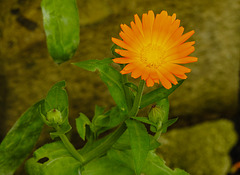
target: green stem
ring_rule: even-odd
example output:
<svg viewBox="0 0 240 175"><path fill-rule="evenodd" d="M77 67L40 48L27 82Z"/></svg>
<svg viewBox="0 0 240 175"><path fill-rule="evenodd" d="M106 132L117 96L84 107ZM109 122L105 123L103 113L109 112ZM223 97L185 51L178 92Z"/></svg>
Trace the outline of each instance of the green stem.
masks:
<svg viewBox="0 0 240 175"><path fill-rule="evenodd" d="M128 108L128 110L130 110L132 106L132 102L130 94L130 91L128 87L124 85L128 82L128 76L129 75L125 74L123 76L122 74L122 79L124 86L123 87L125 95L126 101ZM120 66L122 70L126 65L124 64L122 64Z"/></svg>
<svg viewBox="0 0 240 175"><path fill-rule="evenodd" d="M154 136L154 139L158 141L161 135L162 131L160 130L161 131L157 131Z"/></svg>
<svg viewBox="0 0 240 175"><path fill-rule="evenodd" d="M81 156L75 148L69 141L65 134L62 134L58 136L61 138L61 139L63 143L67 149L72 155L75 159L77 159L81 164L84 160L82 156Z"/></svg>
<svg viewBox="0 0 240 175"><path fill-rule="evenodd" d="M59 136L67 150L71 153L74 158L77 159L82 165L82 163L84 160L82 156L82 155L79 154L79 153L71 143L68 139L65 134L59 134ZM55 127L54 127L58 132L59 128L58 126L57 126Z"/></svg>
<svg viewBox="0 0 240 175"><path fill-rule="evenodd" d="M130 94L130 92L129 88L125 85L124 85L123 89L124 87L125 98L126 96L126 101L128 108L128 110L130 110L133 104ZM128 82L128 78L126 74L124 75L123 76L123 84L125 84Z"/></svg>
<svg viewBox="0 0 240 175"><path fill-rule="evenodd" d="M92 151L87 152L86 155L83 156L84 161L83 164L84 165L91 161L92 160L105 154L120 137L125 131L127 128L125 122L123 122L117 129L102 142L99 142L101 143L90 150ZM143 91L145 85L145 81L143 80L141 80L139 84L138 91L138 92L135 98L132 109L131 110L127 116L128 116L127 119L131 116L136 116L136 115L138 112L140 104Z"/></svg>
<svg viewBox="0 0 240 175"><path fill-rule="evenodd" d="M102 142L101 144L94 148L90 151L84 156L84 160L83 165L84 165L91 161L92 160L105 154L119 138L125 131L127 128L125 123L122 123L118 128L118 129L114 131L111 135L109 135L107 139Z"/></svg>
<svg viewBox="0 0 240 175"><path fill-rule="evenodd" d="M139 110L140 105L143 92L145 84L145 81L144 80L140 80L139 87L138 86L138 91L135 98L132 109L131 110L128 115L130 117L135 117L137 114Z"/></svg>

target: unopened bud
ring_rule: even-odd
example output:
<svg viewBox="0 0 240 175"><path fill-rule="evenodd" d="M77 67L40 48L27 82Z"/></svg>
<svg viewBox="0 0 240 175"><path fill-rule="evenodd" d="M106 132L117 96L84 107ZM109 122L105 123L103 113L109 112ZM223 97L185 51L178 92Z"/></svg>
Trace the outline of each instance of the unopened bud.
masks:
<svg viewBox="0 0 240 175"><path fill-rule="evenodd" d="M62 116L60 111L56 109L53 109L48 112L47 113L47 120L52 124L59 124L57 125L62 124L63 120Z"/></svg>
<svg viewBox="0 0 240 175"><path fill-rule="evenodd" d="M164 111L162 110L161 109L158 105L153 105L151 111L150 111L148 116L150 121L156 124L157 128L156 128L157 130L161 128L164 117Z"/></svg>
<svg viewBox="0 0 240 175"><path fill-rule="evenodd" d="M157 102L157 105L152 106L152 108L148 116L150 121L156 124L156 130L158 130L162 128L162 124L166 122L167 121L168 121L169 106L169 102L167 98L165 99L160 100L162 101Z"/></svg>

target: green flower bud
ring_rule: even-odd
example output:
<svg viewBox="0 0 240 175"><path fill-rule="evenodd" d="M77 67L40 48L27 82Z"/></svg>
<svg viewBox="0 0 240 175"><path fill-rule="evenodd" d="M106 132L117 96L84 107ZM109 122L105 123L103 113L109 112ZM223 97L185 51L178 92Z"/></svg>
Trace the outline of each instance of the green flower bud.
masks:
<svg viewBox="0 0 240 175"><path fill-rule="evenodd" d="M63 123L63 119L62 115L60 111L56 109L54 109L50 110L48 113L47 111L47 115L46 119L47 119L49 123L54 124L55 124L59 125Z"/></svg>
<svg viewBox="0 0 240 175"><path fill-rule="evenodd" d="M153 105L148 115L150 121L156 124L157 128L155 129L159 130L161 128L163 120L164 114L163 115L164 111L162 110L161 110L160 106L156 105Z"/></svg>
<svg viewBox="0 0 240 175"><path fill-rule="evenodd" d="M169 107L169 103L168 99L163 99L156 104L158 105L153 105L151 111L150 111L148 116L150 121L156 124L156 129L157 131L161 129L162 128L162 124L168 120Z"/></svg>

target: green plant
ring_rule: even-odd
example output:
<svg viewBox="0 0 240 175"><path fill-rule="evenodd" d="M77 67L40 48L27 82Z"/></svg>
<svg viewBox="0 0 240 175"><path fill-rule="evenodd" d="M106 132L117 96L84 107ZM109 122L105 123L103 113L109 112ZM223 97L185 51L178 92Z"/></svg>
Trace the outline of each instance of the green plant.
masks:
<svg viewBox="0 0 240 175"><path fill-rule="evenodd" d="M168 96L178 88L183 82L183 80L177 81L173 78L173 74L184 80L185 74L189 70L174 63L192 62L197 60L193 57L186 57L192 50L192 42L189 44L183 44L193 33L185 35L179 37L177 48L168 54L180 54L173 58L165 54L168 50L164 50L164 54L159 56L159 45L149 45L147 35L147 27L144 31L139 30L139 18L135 16L136 24L131 24L132 28L132 32L138 32L135 39L138 40L141 35L145 36L146 40L142 41L144 47L139 59L136 55L133 58L134 47L126 41L132 42L132 34L126 26L121 26L126 35L120 35L125 42L115 39L112 40L116 43L112 48L112 53L116 58L109 58L101 60L88 60L73 64L79 67L92 72L98 71L102 80L107 86L110 93L116 104L117 105L108 110L96 105L94 117L90 120L85 114L81 113L76 120L76 127L79 135L82 139L87 141L83 148L78 150L71 144L66 135L72 128L68 121L68 114L69 110L68 97L65 87L65 81L58 82L50 89L45 99L41 100L26 111L18 120L1 143L0 148L0 174L13 174L16 169L26 158L32 150L41 132L44 123L55 130L49 134L54 141L52 143L44 145L33 153L33 157L26 161L26 171L31 175L41 175L45 174L57 175L74 174L91 175L104 175L108 174L119 175L131 175L135 174L156 175L188 175L185 171L178 169L173 170L166 166L163 159L156 155L155 149L160 146L158 140L162 133L166 132L168 127L174 123L178 119L168 119L169 105ZM58 65L70 59L76 50L79 42L79 22L76 4L75 0L54 1L48 0L42 0L42 9L44 17L44 24L49 52ZM169 20L169 26L160 28L164 31L174 26L177 33L179 21L175 20L176 16L167 16L164 10L160 15L164 19ZM171 70L172 74L164 69L165 63L161 63L163 68L159 68L159 65L163 58L168 61L178 69L177 71ZM157 88L148 93L143 94L145 85L152 86L160 81L164 87ZM138 116L138 110L152 104L152 108L148 116ZM142 76L138 86L128 81L128 77L127 73L131 73L134 78ZM149 13L143 15L143 29L145 24L151 21L153 12L149 10ZM121 73L112 66L115 61L123 69ZM171 38L169 33L165 32L162 42L167 43L167 38L164 42L164 37ZM146 70L141 67L137 68L138 60L143 63ZM146 125L150 126L150 130L155 135L150 135L146 129ZM100 135L107 132L109 134L101 138ZM156 26L152 23L153 29ZM154 37L149 41L153 42ZM146 51L147 47L151 51ZM157 14L156 21L159 17ZM174 31L170 34L174 35ZM163 34L159 31L159 35ZM159 74L156 79L156 74Z"/></svg>

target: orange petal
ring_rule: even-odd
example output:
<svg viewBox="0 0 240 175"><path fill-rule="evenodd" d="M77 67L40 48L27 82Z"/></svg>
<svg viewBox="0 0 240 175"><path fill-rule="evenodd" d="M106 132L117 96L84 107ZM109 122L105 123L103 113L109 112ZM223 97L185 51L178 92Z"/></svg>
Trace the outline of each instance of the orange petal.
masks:
<svg viewBox="0 0 240 175"><path fill-rule="evenodd" d="M150 33L152 33L153 23L154 25L155 17L154 13L151 9L149 12L148 10L148 21L149 25L148 28L150 29Z"/></svg>
<svg viewBox="0 0 240 175"><path fill-rule="evenodd" d="M124 69L125 71L132 70L136 68L136 65L134 63L130 63L124 67Z"/></svg>
<svg viewBox="0 0 240 175"><path fill-rule="evenodd" d="M149 77L149 73L148 69L144 70L143 71L143 72L141 76L142 79L145 80Z"/></svg>
<svg viewBox="0 0 240 175"><path fill-rule="evenodd" d="M119 33L120 37L124 40L123 41L133 48L137 51L138 51L141 46L141 44L140 46L138 42L136 42L136 40L129 37L129 36L122 32Z"/></svg>
<svg viewBox="0 0 240 175"><path fill-rule="evenodd" d="M179 46L173 47L172 48L167 50L168 57L169 56L170 56L183 51L190 48L194 43L195 45L195 41L191 41L193 42L188 42L184 43Z"/></svg>
<svg viewBox="0 0 240 175"><path fill-rule="evenodd" d="M149 77L146 81L147 88L148 87L152 87L154 85L154 81Z"/></svg>
<svg viewBox="0 0 240 175"><path fill-rule="evenodd" d="M131 63L133 60L129 58L126 58L122 57L120 58L115 58L112 60L116 63L123 64Z"/></svg>
<svg viewBox="0 0 240 175"><path fill-rule="evenodd" d="M147 14L145 12L142 16L142 25L145 43L147 44L151 42L151 31L150 22Z"/></svg>
<svg viewBox="0 0 240 175"><path fill-rule="evenodd" d="M169 89L173 86L172 85L169 81L170 80L167 80L159 71L158 74L161 84L167 89Z"/></svg>
<svg viewBox="0 0 240 175"><path fill-rule="evenodd" d="M175 12L172 16L172 24L176 19L176 15Z"/></svg>
<svg viewBox="0 0 240 175"><path fill-rule="evenodd" d="M157 40L159 33L158 31L161 25L161 21L162 23L161 19L162 19L159 13L158 15L157 13L156 18L153 25L152 34L152 43L155 44L156 44L158 40Z"/></svg>
<svg viewBox="0 0 240 175"><path fill-rule="evenodd" d="M130 24L133 32L136 38L139 42L140 43L143 45L144 40L142 39L144 39L142 34L139 29L133 21L130 23Z"/></svg>
<svg viewBox="0 0 240 175"><path fill-rule="evenodd" d="M195 62L199 59L196 57L185 57L183 58L170 61L172 63L184 64L189 63Z"/></svg>
<svg viewBox="0 0 240 175"><path fill-rule="evenodd" d="M135 51L135 49L134 49L123 41L115 38L112 38L112 41L117 45L123 48L128 50Z"/></svg>
<svg viewBox="0 0 240 175"><path fill-rule="evenodd" d="M155 25L153 31L153 32L157 34L152 34L155 36L153 36L158 43L160 42L159 39L159 38L161 39L160 37L165 24L167 20L168 15L166 11L162 11L158 17L159 18L158 21L157 20L157 18L155 23L156 27ZM159 20L159 24L156 24L157 21L158 22Z"/></svg>
<svg viewBox="0 0 240 175"><path fill-rule="evenodd" d="M170 61L186 57L187 56L193 52L194 52L195 48L192 46L186 49L187 50L182 50L182 51L166 57L165 60L166 61Z"/></svg>
<svg viewBox="0 0 240 175"><path fill-rule="evenodd" d="M118 49L115 49L115 52L124 57L131 58L135 58L139 56L140 55L131 51Z"/></svg>
<svg viewBox="0 0 240 175"><path fill-rule="evenodd" d="M163 44L165 44L169 39L176 31L179 27L180 23L180 20L175 20L174 23L172 23L169 27L168 31L167 32L167 36L166 34L164 41L163 39Z"/></svg>
<svg viewBox="0 0 240 175"><path fill-rule="evenodd" d="M177 69L174 69L174 67L166 66L165 69L173 74L179 78L184 79L185 79L188 77L184 74L185 73Z"/></svg>
<svg viewBox="0 0 240 175"><path fill-rule="evenodd" d="M122 74L128 74L132 72L132 70L126 70L124 69L119 72Z"/></svg>
<svg viewBox="0 0 240 175"><path fill-rule="evenodd" d="M121 25L121 27L125 35L126 35L134 41L136 42L141 46L143 46L142 42L143 38L140 32L137 28L133 21L132 20L131 25L132 29L126 25ZM133 23L134 25L135 28L132 27Z"/></svg>
<svg viewBox="0 0 240 175"><path fill-rule="evenodd" d="M167 63L163 65L164 68L168 70L168 71L173 73L173 74L177 73L175 74L182 74L191 72L191 69L188 68L183 66L171 63Z"/></svg>
<svg viewBox="0 0 240 175"><path fill-rule="evenodd" d="M130 63L126 65L120 72L120 73L125 74L131 73L135 68L136 70L136 65L134 63Z"/></svg>
<svg viewBox="0 0 240 175"><path fill-rule="evenodd" d="M141 70L137 69L133 70L133 71L131 75L133 78L137 78L141 76L142 72Z"/></svg>
<svg viewBox="0 0 240 175"><path fill-rule="evenodd" d="M163 42L165 39L168 33L170 26L171 22L171 18L172 17L168 16L164 18L163 19L162 24L159 30L159 33L158 38L157 38L159 43L162 44L163 44Z"/></svg>
<svg viewBox="0 0 240 175"><path fill-rule="evenodd" d="M186 79L188 77L184 74L175 74L176 77L177 75L177 77L182 79Z"/></svg>
<svg viewBox="0 0 240 175"><path fill-rule="evenodd" d="M177 81L176 78L172 75L173 74L167 71L167 70L162 67L161 70L159 70L165 78L166 78L172 83L175 85L179 83Z"/></svg>
<svg viewBox="0 0 240 175"><path fill-rule="evenodd" d="M183 35L174 43L172 47L178 46L179 45L186 41L188 39L195 33L194 30L191 31Z"/></svg>
<svg viewBox="0 0 240 175"><path fill-rule="evenodd" d="M130 71L125 71L124 69L119 72L122 74L127 74L132 72Z"/></svg>
<svg viewBox="0 0 240 175"><path fill-rule="evenodd" d="M125 24L121 24L120 26L123 32L127 35L129 36L127 37L131 37L129 38L133 39L135 38L135 36L131 28Z"/></svg>
<svg viewBox="0 0 240 175"><path fill-rule="evenodd" d="M138 29L141 33L143 36L143 33L142 24L140 19L137 14L134 15L135 23Z"/></svg>
<svg viewBox="0 0 240 175"><path fill-rule="evenodd" d="M159 79L155 79L153 80L154 82L159 84Z"/></svg>
<svg viewBox="0 0 240 175"><path fill-rule="evenodd" d="M176 41L177 40L180 38L184 30L184 28L183 27L179 27L172 35L168 40L166 44L167 46L168 44L170 49L171 48L175 45L174 44Z"/></svg>
<svg viewBox="0 0 240 175"><path fill-rule="evenodd" d="M150 75L149 75L154 82L159 84L159 76L156 70L151 70Z"/></svg>

